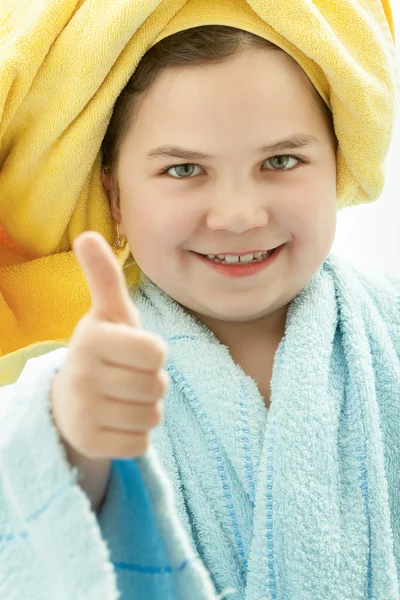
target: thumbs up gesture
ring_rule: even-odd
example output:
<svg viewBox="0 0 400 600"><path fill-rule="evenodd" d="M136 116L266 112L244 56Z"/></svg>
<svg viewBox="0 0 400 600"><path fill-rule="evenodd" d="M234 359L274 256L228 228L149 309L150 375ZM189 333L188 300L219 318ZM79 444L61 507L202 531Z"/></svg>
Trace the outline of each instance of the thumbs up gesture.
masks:
<svg viewBox="0 0 400 600"><path fill-rule="evenodd" d="M159 424L163 414L162 401L168 387L168 375L163 368L166 358L166 346L162 338L140 328L139 314L128 294L122 272L110 248L102 236L94 232L85 232L75 240L74 251L83 270L90 290L92 303L90 310L78 323L71 338L65 362L53 381L51 396L51 408L54 421L62 437L75 452L87 458L102 459L137 457L145 452L149 443L150 430Z"/></svg>

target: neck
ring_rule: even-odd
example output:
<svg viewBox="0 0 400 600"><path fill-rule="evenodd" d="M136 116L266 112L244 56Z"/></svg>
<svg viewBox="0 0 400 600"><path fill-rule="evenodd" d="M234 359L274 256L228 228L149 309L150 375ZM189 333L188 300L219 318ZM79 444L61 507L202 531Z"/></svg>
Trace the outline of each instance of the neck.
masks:
<svg viewBox="0 0 400 600"><path fill-rule="evenodd" d="M271 348L276 346L284 335L285 329L287 310L289 305L285 305L273 313L251 321L235 322L219 320L190 311L198 319L211 330L219 341L230 349L232 356L238 356L251 346L256 347Z"/></svg>

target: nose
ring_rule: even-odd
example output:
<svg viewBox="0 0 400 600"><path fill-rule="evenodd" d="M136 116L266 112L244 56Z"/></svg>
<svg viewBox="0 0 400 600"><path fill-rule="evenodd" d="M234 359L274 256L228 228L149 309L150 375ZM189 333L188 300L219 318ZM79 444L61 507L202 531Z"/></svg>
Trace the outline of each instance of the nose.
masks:
<svg viewBox="0 0 400 600"><path fill-rule="evenodd" d="M214 231L221 230L226 230L235 233L242 233L250 229L264 227L268 222L268 214L266 206L259 199L251 198L242 193L231 193L218 198L214 198L212 206L209 210L207 216L207 225L209 229Z"/></svg>

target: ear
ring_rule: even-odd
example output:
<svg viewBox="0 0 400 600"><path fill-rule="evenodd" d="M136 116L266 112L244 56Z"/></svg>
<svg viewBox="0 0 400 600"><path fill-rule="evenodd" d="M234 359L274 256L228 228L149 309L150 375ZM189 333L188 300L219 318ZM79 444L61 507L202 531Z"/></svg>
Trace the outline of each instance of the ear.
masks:
<svg viewBox="0 0 400 600"><path fill-rule="evenodd" d="M111 179L102 166L101 171L101 181L105 192L108 198L110 205L111 213L114 220L120 227L120 233L125 237L124 228L122 222L122 217L120 212L120 208L119 193L111 189Z"/></svg>
<svg viewBox="0 0 400 600"><path fill-rule="evenodd" d="M109 200L111 201L111 182L110 177L107 173L104 167L101 167L101 173L100 171L101 180L104 191L106 194Z"/></svg>

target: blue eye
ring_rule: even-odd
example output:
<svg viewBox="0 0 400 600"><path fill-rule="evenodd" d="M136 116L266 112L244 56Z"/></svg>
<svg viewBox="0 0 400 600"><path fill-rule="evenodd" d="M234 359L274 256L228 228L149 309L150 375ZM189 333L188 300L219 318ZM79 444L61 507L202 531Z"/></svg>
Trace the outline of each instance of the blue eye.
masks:
<svg viewBox="0 0 400 600"><path fill-rule="evenodd" d="M184 163L186 164L176 165L172 166L163 171L163 174L167 173L172 175L172 177L179 178L190 178L191 175L193 175L193 169L199 166L192 163ZM175 169L176 175L174 175L169 172L173 169ZM181 170L181 172L180 173L177 171Z"/></svg>
<svg viewBox="0 0 400 600"><path fill-rule="evenodd" d="M278 169L266 169L269 170L277 170L282 171L291 170L289 169L284 167L287 167L287 161L293 160L296 161L296 165L299 162L303 163L306 161L304 161L298 157L289 155L277 155L266 160L265 163L269 163L267 162L272 161L278 160L280 164L277 165Z"/></svg>
<svg viewBox="0 0 400 600"><path fill-rule="evenodd" d="M188 179L199 174L194 172L196 168L200 169L200 173L202 171L199 165L192 163L185 163L183 164L170 166L163 170L160 174L168 174L177 179ZM278 160L279 164L274 168L268 168L265 170L276 171L288 171L298 163L306 164L307 161L296 156L288 155L276 155L266 160L263 164ZM287 168L287 162L295 160L295 165L291 165L291 168ZM175 170L175 175L170 171Z"/></svg>

